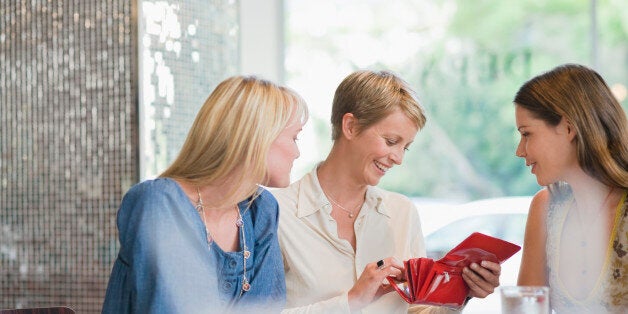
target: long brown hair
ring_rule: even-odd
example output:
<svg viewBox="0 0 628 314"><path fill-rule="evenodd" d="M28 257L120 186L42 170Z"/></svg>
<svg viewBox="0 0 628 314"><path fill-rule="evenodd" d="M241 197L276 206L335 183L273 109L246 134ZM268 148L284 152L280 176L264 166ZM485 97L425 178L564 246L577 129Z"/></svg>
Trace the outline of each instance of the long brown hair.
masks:
<svg viewBox="0 0 628 314"><path fill-rule="evenodd" d="M576 131L577 149L577 156L580 167L587 173L601 182L609 186L628 188L628 124L625 112L602 77L595 71L582 65L574 64L564 64L531 79L524 84L517 93L514 100L515 104L530 111L535 117L544 121L549 125L555 126L564 118L572 124Z"/></svg>

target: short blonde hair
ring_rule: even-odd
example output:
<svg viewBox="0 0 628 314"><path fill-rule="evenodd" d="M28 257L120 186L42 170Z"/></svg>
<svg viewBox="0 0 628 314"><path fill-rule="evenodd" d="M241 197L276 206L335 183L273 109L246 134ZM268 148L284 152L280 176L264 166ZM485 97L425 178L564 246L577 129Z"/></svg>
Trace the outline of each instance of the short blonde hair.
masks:
<svg viewBox="0 0 628 314"><path fill-rule="evenodd" d="M361 70L348 75L341 83L336 90L333 101L331 118L332 130L332 140L336 140L340 137L342 130L342 118L347 113L352 113L358 120L359 131L364 130L383 119L397 109L401 110L409 119L413 121L419 130L426 124L426 117L415 93L406 81L390 71L379 71Z"/></svg>
<svg viewBox="0 0 628 314"><path fill-rule="evenodd" d="M199 111L177 158L160 176L183 180L198 185L220 183L228 179L252 185L241 195L236 195L238 187L234 187L232 194L225 197L235 197L243 199L253 195L257 189L256 184L262 184L267 175L267 156L271 145L281 132L290 122L294 115L302 125L307 121L308 113L306 104L302 97L291 89L254 76L234 76L223 81L215 88ZM239 173L239 178L230 178L235 173Z"/></svg>

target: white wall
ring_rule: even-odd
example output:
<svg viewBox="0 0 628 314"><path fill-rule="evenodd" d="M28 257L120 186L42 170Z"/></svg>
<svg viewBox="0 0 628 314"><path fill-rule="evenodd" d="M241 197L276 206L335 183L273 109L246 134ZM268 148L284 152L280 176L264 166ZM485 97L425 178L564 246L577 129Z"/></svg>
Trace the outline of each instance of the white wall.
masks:
<svg viewBox="0 0 628 314"><path fill-rule="evenodd" d="M254 74L279 83L284 83L284 39L283 0L240 0L240 32L241 36L240 67L242 74Z"/></svg>

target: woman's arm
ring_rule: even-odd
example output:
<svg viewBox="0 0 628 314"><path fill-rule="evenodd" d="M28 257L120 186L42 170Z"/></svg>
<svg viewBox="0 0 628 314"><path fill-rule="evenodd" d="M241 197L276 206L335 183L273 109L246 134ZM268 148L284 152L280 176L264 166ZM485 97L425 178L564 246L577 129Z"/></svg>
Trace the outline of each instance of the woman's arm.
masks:
<svg viewBox="0 0 628 314"><path fill-rule="evenodd" d="M528 285L541 286L546 285L547 280L545 271L546 263L546 223L547 211L550 195L549 190L543 189L534 196L531 203L526 225L522 257L518 279L518 285Z"/></svg>
<svg viewBox="0 0 628 314"><path fill-rule="evenodd" d="M381 269L377 266L377 262L367 264L357 281L349 291L329 299L306 305L301 307L286 309L282 312L283 314L294 313L345 313L358 311L370 304L386 293L392 292L393 288L389 285L382 285L388 275L392 275L401 278L402 274L403 265L393 257L383 259L384 265Z"/></svg>
<svg viewBox="0 0 628 314"><path fill-rule="evenodd" d="M209 307L216 308L220 306L216 284L217 280L215 271L207 266L211 265L207 251L207 245L198 216L190 204L185 204L175 185L162 179L145 183L129 192L122 205L118 215L118 225L120 232L121 251L119 259L124 259L127 266L123 287L130 312L157 313L163 312L176 313L197 313Z"/></svg>
<svg viewBox="0 0 628 314"><path fill-rule="evenodd" d="M284 271L284 266L277 236L279 216L279 209L276 200L268 191L260 190L261 194L256 198L254 207L249 211L251 224L244 225L251 228L255 241L252 248L253 254L253 265L248 265L251 269L254 277L250 278L251 290L243 295L244 306L233 312L250 312L275 313L279 312L284 308L286 300L286 289Z"/></svg>

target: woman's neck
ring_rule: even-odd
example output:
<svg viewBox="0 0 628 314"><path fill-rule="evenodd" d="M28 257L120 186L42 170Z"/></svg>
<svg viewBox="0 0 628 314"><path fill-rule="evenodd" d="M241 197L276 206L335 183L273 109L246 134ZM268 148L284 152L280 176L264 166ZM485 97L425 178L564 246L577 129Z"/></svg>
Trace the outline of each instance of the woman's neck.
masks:
<svg viewBox="0 0 628 314"><path fill-rule="evenodd" d="M621 189L616 189L601 182L582 171L580 174L572 176L566 180L572 190L573 195L579 210L586 211L598 211L601 206L607 207L611 205L615 206L618 201L616 196L621 193Z"/></svg>
<svg viewBox="0 0 628 314"><path fill-rule="evenodd" d="M334 200L343 204L348 202L352 202L357 198L364 197L367 189L367 185L358 183L356 175L352 174L351 171L350 165L345 165L342 158L333 158L331 152L327 159L321 163L317 169L317 176L320 184L325 193L329 193Z"/></svg>
<svg viewBox="0 0 628 314"><path fill-rule="evenodd" d="M199 193L208 212L212 212L219 215L220 212L226 212L233 209L243 199L238 199L237 195L241 195L244 190L243 186L234 187L234 184L223 184L199 185L184 181L177 181L187 196L193 203L198 201Z"/></svg>

